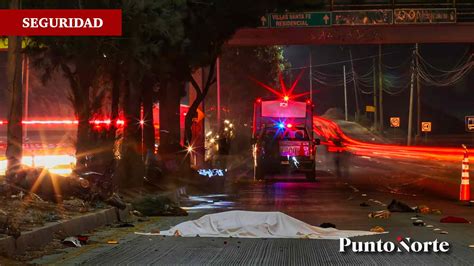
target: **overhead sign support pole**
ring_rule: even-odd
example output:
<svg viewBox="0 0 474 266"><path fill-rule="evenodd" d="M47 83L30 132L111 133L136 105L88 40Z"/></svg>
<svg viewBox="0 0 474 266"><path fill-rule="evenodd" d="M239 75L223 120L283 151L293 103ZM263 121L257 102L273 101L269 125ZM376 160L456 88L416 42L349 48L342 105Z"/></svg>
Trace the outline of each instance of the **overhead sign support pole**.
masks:
<svg viewBox="0 0 474 266"><path fill-rule="evenodd" d="M312 48L310 45L309 52L309 77L310 93L310 100L313 101L313 91L312 74Z"/></svg>
<svg viewBox="0 0 474 266"><path fill-rule="evenodd" d="M408 125L408 129L407 144L409 147L412 143L412 130L413 110L413 104L414 84L414 61L414 57L412 58L411 71L412 71L411 76L410 93L409 110Z"/></svg>
<svg viewBox="0 0 474 266"><path fill-rule="evenodd" d="M346 76L346 72L345 65L343 65L343 69L344 83L344 98L345 114L345 120L348 121L348 109L347 104L348 106L347 101L347 91Z"/></svg>

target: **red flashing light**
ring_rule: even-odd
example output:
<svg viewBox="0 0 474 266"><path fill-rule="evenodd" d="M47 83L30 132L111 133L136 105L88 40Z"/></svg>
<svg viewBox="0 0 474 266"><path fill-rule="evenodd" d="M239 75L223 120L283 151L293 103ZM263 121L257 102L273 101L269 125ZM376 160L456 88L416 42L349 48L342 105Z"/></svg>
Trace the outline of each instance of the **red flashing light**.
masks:
<svg viewBox="0 0 474 266"><path fill-rule="evenodd" d="M311 104L311 100L309 99L307 100L306 101L307 104Z"/></svg>
<svg viewBox="0 0 474 266"><path fill-rule="evenodd" d="M294 126L291 124L287 124L287 128L292 128Z"/></svg>
<svg viewBox="0 0 474 266"><path fill-rule="evenodd" d="M256 101L257 103L261 103L262 101L262 99L261 98L257 98Z"/></svg>
<svg viewBox="0 0 474 266"><path fill-rule="evenodd" d="M69 125L78 124L78 121L76 120L26 120L22 121L22 124L27 125Z"/></svg>
<svg viewBox="0 0 474 266"><path fill-rule="evenodd" d="M21 123L24 125L75 125L79 124L79 120L23 120ZM88 123L95 125L104 125L108 126L113 122L109 119L105 120L99 120L95 119L97 120L92 120ZM125 122L124 120L119 119L115 122L117 126L122 126L126 123ZM4 125L8 124L8 121L6 121L0 120L0 125Z"/></svg>
<svg viewBox="0 0 474 266"><path fill-rule="evenodd" d="M112 123L113 122L109 119L105 120L91 120L90 123L95 125L96 126L104 125L106 126L110 126ZM119 119L115 121L116 126L123 126L125 124L124 120Z"/></svg>
<svg viewBox="0 0 474 266"><path fill-rule="evenodd" d="M286 95L283 97L283 99L285 102L289 101L290 97Z"/></svg>

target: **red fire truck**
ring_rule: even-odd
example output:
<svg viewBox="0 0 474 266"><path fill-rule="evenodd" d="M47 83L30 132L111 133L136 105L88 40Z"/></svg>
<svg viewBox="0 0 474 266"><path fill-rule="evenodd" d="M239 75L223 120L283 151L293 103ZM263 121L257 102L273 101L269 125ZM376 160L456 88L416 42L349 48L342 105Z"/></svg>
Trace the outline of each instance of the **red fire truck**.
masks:
<svg viewBox="0 0 474 266"><path fill-rule="evenodd" d="M270 100L256 99L254 106L253 133L253 145L254 175L255 179L260 180L264 179L267 174L276 173L285 171L296 172L303 172L308 180L315 180L316 158L316 145L319 145L319 139L315 139L313 135L313 105L310 100L304 101L299 101L291 100L288 96L280 100Z"/></svg>

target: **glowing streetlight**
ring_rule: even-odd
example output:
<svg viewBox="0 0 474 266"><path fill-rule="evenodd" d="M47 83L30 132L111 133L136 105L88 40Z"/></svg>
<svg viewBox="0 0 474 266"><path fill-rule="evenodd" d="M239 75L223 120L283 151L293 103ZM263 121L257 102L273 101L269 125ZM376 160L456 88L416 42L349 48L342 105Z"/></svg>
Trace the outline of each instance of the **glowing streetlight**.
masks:
<svg viewBox="0 0 474 266"><path fill-rule="evenodd" d="M188 153L189 153L193 152L193 148L191 144L190 146L189 146L186 148Z"/></svg>

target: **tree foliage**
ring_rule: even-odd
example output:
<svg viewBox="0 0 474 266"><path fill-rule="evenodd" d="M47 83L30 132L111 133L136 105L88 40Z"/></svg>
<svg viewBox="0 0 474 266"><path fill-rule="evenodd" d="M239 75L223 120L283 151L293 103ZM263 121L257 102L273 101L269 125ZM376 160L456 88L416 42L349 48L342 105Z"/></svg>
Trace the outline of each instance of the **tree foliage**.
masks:
<svg viewBox="0 0 474 266"><path fill-rule="evenodd" d="M161 138L162 145L179 142L179 124L174 117L179 109L180 98L184 95L184 83L192 81L199 97L188 112L186 128L190 128L190 121L197 115L196 108L205 97L213 80L212 76L203 86L192 79L192 73L199 68L214 65L226 41L240 28L258 26L260 16L267 12L320 5L301 0L290 3L282 0L243 0L239 1L217 0L140 0L73 0L69 1L55 0L40 1L25 0L22 8L113 9L122 9L123 36L115 37L106 36L102 37L72 37L62 36L32 37L28 51L41 59L37 65L44 71L45 81L58 70L69 80L71 96L74 108L79 120L78 141L78 155L89 152L99 144L89 141L90 130L88 122L98 102L93 100L101 95L98 80L108 82L112 91L112 117L116 116L120 99L120 106L127 124L123 134L124 138L124 162L138 162L124 167L128 179L142 179L140 162L143 151L138 148L140 139L139 127L133 125L137 124L140 116L140 106L155 93L155 88L159 86L158 96L163 105L160 111L167 114L171 119L160 121L160 127L171 132L171 138ZM275 56L263 57L259 59L275 60ZM268 74L273 75L275 71L271 70ZM273 60L268 65L275 65ZM164 102L169 109L165 110ZM151 106L147 101L147 109Z"/></svg>

